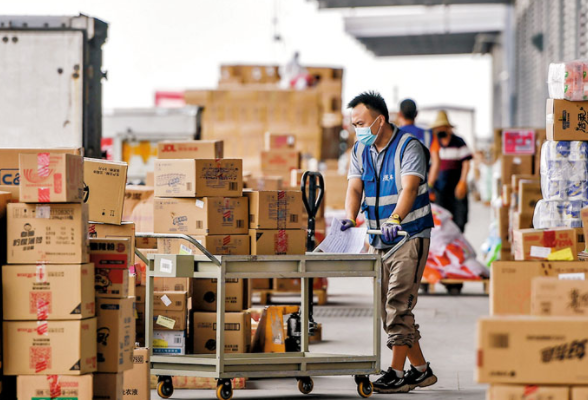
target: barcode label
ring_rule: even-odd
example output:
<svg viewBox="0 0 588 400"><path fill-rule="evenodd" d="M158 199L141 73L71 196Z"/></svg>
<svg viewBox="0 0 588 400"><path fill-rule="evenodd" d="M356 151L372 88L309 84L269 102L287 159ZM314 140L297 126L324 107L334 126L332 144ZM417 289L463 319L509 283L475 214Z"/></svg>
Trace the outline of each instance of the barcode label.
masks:
<svg viewBox="0 0 588 400"><path fill-rule="evenodd" d="M229 189L230 191L234 191L238 190L238 183L236 182L229 182Z"/></svg>
<svg viewBox="0 0 588 400"><path fill-rule="evenodd" d="M505 349L509 348L509 335L507 334L493 334L491 335L490 336L490 347L493 348L501 348Z"/></svg>
<svg viewBox="0 0 588 400"><path fill-rule="evenodd" d="M202 229L203 227L203 221L199 220L197 220L196 223L196 228L198 229Z"/></svg>
<svg viewBox="0 0 588 400"><path fill-rule="evenodd" d="M183 342L183 338L181 337L175 337L174 340L174 344L182 344Z"/></svg>
<svg viewBox="0 0 588 400"><path fill-rule="evenodd" d="M239 228L243 228L244 226L244 220L236 220L236 227Z"/></svg>
<svg viewBox="0 0 588 400"><path fill-rule="evenodd" d="M225 331L240 331L240 323L225 323ZM215 322L213 325L213 330L216 331L217 325Z"/></svg>
<svg viewBox="0 0 588 400"><path fill-rule="evenodd" d="M290 223L297 223L298 221L298 215L294 214L290 214Z"/></svg>

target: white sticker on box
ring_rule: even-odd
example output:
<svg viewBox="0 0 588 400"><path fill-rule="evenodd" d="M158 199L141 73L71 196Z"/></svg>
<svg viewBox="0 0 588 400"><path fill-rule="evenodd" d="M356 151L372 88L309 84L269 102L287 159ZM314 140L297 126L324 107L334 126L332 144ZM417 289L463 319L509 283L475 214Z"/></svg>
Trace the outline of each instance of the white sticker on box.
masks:
<svg viewBox="0 0 588 400"><path fill-rule="evenodd" d="M167 295L163 295L161 298L161 300L167 308L170 304L172 304L172 302Z"/></svg>
<svg viewBox="0 0 588 400"><path fill-rule="evenodd" d="M171 260L165 259L161 259L160 262L160 272L166 273L170 273L171 275L173 268L173 264Z"/></svg>
<svg viewBox="0 0 588 400"><path fill-rule="evenodd" d="M559 274L558 277L561 280L585 280L585 273L561 273L563 274Z"/></svg>
<svg viewBox="0 0 588 400"><path fill-rule="evenodd" d="M49 219L50 217L50 206L48 205L37 205L36 208L36 218L43 219Z"/></svg>
<svg viewBox="0 0 588 400"><path fill-rule="evenodd" d="M187 246L183 244L180 244L180 249L179 254L182 255L191 255L193 254L192 249Z"/></svg>
<svg viewBox="0 0 588 400"><path fill-rule="evenodd" d="M553 248L536 246L531 246L530 255L532 257L541 258L546 259L551 253Z"/></svg>
<svg viewBox="0 0 588 400"><path fill-rule="evenodd" d="M204 208L204 202L201 200L196 200L195 205L200 208Z"/></svg>

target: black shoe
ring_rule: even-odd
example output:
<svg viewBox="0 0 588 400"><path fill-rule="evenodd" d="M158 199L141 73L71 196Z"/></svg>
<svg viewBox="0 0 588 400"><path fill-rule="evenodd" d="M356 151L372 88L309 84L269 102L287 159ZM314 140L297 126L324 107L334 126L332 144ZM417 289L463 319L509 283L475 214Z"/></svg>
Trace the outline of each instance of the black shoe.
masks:
<svg viewBox="0 0 588 400"><path fill-rule="evenodd" d="M437 378L434 374L428 363L427 364L427 369L423 372L419 372L415 367L411 365L410 371L405 372L404 380L409 386L410 390L413 390L418 387L424 388L433 385L437 382Z"/></svg>
<svg viewBox="0 0 588 400"><path fill-rule="evenodd" d="M395 372L392 368L389 368L379 379L373 382L374 392L379 393L408 393L410 389L404 378L398 378Z"/></svg>

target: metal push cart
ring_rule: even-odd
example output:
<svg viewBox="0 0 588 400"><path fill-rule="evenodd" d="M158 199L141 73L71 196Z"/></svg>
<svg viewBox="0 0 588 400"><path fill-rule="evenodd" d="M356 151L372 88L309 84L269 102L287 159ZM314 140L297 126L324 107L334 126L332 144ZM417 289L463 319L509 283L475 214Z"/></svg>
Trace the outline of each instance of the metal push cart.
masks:
<svg viewBox="0 0 588 400"><path fill-rule="evenodd" d="M146 325L146 342L149 349L153 336L153 278L158 277L183 277L217 279L217 299L225 299L225 283L226 279L275 278L301 278L301 352L224 354L225 301L217 301L216 320L216 354L175 356L153 355L150 348L151 375L158 375L157 393L164 398L170 397L173 392L172 375L208 377L217 379L217 399L231 399L233 392L231 378L258 378L289 377L296 378L300 392L307 394L313 390L312 376L354 375L359 395L367 398L374 392L368 376L380 372L380 292L381 256L365 254L354 255L342 254L307 253L303 255L257 256L213 256L198 242L186 235L153 234L137 234L138 237L165 238L180 238L188 241L199 248L204 255L149 255L148 259L137 250L138 255L147 264L146 299L145 315ZM343 277L347 278L368 277L373 279L373 352L367 355L322 354L309 352L309 300L312 289L309 280L317 277ZM192 267L186 270L186 260Z"/></svg>

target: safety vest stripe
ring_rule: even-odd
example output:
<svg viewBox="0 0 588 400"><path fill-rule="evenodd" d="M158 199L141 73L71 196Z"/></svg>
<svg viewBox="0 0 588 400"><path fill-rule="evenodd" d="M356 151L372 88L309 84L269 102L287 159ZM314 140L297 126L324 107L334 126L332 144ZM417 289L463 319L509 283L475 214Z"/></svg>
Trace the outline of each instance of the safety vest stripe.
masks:
<svg viewBox="0 0 588 400"><path fill-rule="evenodd" d="M393 205L397 203L400 195L390 195L386 196L381 196L379 199L379 206ZM421 184L418 189L417 196L419 196L423 194L428 193L428 184ZM365 204L369 206L375 206L376 201L376 197L365 197Z"/></svg>

